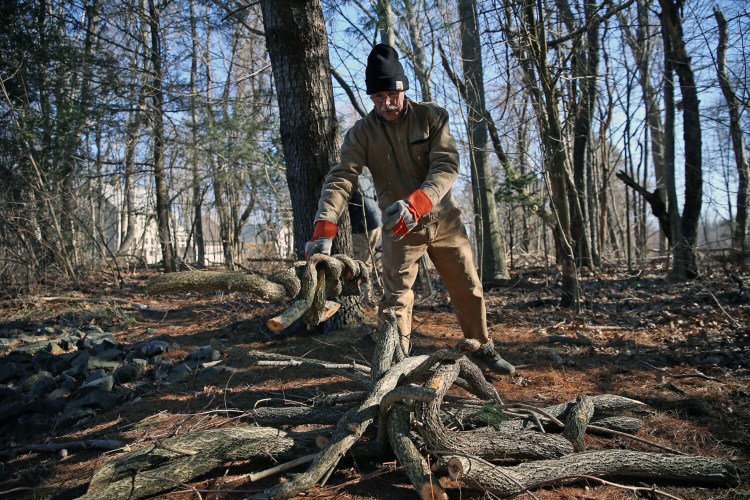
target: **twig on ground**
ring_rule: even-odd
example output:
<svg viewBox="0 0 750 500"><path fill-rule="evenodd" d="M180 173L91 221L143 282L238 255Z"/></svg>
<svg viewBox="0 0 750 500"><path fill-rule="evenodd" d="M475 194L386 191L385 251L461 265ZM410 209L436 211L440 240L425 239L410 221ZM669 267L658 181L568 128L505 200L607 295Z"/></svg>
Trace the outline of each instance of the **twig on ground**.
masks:
<svg viewBox="0 0 750 500"><path fill-rule="evenodd" d="M704 374L698 370L694 370L694 373L688 374L676 374L650 364L650 363L641 360L640 363L650 368L663 373L668 376L674 378L678 379L691 378L701 378L706 380L710 380L714 381L719 380L715 377L712 377Z"/></svg>

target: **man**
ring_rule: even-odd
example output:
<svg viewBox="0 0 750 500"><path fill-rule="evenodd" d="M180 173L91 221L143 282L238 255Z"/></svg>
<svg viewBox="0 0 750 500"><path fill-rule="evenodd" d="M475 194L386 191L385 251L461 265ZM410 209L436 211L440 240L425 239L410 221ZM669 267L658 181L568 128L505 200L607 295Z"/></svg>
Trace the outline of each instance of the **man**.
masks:
<svg viewBox="0 0 750 500"><path fill-rule="evenodd" d="M316 216L313 237L306 245L306 254L330 253L331 242L337 231L337 222L364 166L369 167L383 216L383 276L384 294L378 308L380 318L384 321L384 310L392 308L395 313L404 353L409 353L414 294L412 288L417 275L419 260L426 251L446 285L464 336L479 341L481 346L471 357L498 374L512 374L516 369L497 353L488 332L482 286L474 267L470 244L451 190L459 172L459 159L454 139L450 132L447 112L433 103L416 103L404 97L409 83L394 48L378 43L369 54L365 74L366 90L374 104L374 110L358 122L347 132L341 151L341 161L328 173L323 186Z"/></svg>
<svg viewBox="0 0 750 500"><path fill-rule="evenodd" d="M378 257L377 253L382 231L382 223L380 213L375 201L372 197L362 193L360 189L354 188L349 199L348 209L350 217L352 232L353 254L354 259L364 262L367 269L369 280L363 287L363 299L365 303L372 304L372 295L374 291L373 282L373 271L377 266Z"/></svg>

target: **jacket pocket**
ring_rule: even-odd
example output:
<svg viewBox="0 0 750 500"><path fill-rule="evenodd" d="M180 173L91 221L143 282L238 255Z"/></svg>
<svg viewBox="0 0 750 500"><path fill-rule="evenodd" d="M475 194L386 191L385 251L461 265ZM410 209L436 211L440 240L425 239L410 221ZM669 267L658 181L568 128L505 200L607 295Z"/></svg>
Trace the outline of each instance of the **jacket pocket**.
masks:
<svg viewBox="0 0 750 500"><path fill-rule="evenodd" d="M409 150L410 156L413 162L425 169L428 169L429 157L429 136L424 138L417 139L409 142Z"/></svg>

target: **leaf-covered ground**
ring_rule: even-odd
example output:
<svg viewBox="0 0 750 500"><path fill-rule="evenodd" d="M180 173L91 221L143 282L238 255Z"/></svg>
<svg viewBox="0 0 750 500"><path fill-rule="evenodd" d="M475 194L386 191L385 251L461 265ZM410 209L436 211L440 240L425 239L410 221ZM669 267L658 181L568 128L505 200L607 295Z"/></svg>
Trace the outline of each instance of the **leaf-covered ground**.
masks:
<svg viewBox="0 0 750 500"><path fill-rule="evenodd" d="M175 435L203 429L252 424L252 409L263 406L310 405L331 394L362 389L347 378L317 369L294 367L257 367L240 354L246 348L341 362L369 363L374 344L368 335L376 325L374 306L365 306L365 321L360 327L334 332L297 331L281 335L271 334L263 324L284 305L270 305L240 293L177 293L145 298L141 293L147 274L126 277L126 286L120 290L102 276L82 292L53 287L3 299L0 305L0 370L14 358L11 352L44 338L54 340L65 332L99 331L111 335L120 347L143 345L151 339L163 340L170 346L136 378L121 384L116 402L62 428L57 416L0 418L0 495L18 498L74 498L84 494L94 469L126 452ZM717 269L690 283L668 284L662 270L604 271L582 277L585 304L580 315L557 307L557 275L532 269L516 273L518 284L486 289L490 331L504 355L519 368L514 376L491 378L503 399L542 407L570 400L581 394L616 394L646 402L649 408L638 415L645 421L638 437L691 454L730 459L740 470L741 485L733 489L704 489L689 485L657 484L658 488L680 498L749 498L750 494L750 296L750 275L733 276ZM307 495L318 498L418 498L392 456L376 462L345 458L326 484ZM238 498L250 496L285 478L279 475L254 483L247 476L270 465L238 461L188 485L177 485L173 498ZM444 290L437 282L432 296L420 299L414 312L416 354L454 345L461 335ZM634 498L636 494L613 485L582 484L548 487L534 492L535 498ZM168 380L169 370L209 344L240 347L222 352L216 365L230 368ZM92 439L121 441L124 447L108 451L75 449L35 451L30 446L78 442ZM586 437L588 449L613 448L661 451L649 445L622 438ZM0 409L22 391L22 381L10 378L0 389ZM451 498L480 498L482 494L441 479ZM64 357L79 348L65 345L48 354ZM273 269L253 269L267 276Z"/></svg>

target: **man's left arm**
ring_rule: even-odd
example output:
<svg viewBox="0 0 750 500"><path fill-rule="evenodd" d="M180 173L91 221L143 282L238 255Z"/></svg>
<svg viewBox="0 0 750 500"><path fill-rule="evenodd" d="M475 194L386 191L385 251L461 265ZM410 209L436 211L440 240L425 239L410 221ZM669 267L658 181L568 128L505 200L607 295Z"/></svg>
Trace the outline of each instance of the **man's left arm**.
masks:
<svg viewBox="0 0 750 500"><path fill-rule="evenodd" d="M429 133L429 168L427 176L420 188L411 193L406 199L397 201L384 209L384 216L383 229L393 231L397 240L402 238L416 227L420 218L430 212L443 198L450 190L458 175L458 154L453 136L450 132L447 112L440 108L436 108L436 116L431 122Z"/></svg>
<svg viewBox="0 0 750 500"><path fill-rule="evenodd" d="M430 127L429 137L429 168L427 176L421 187L434 206L438 204L449 191L458 177L459 167L459 157L454 138L451 133L448 121L448 113L441 108L437 108L436 116Z"/></svg>

